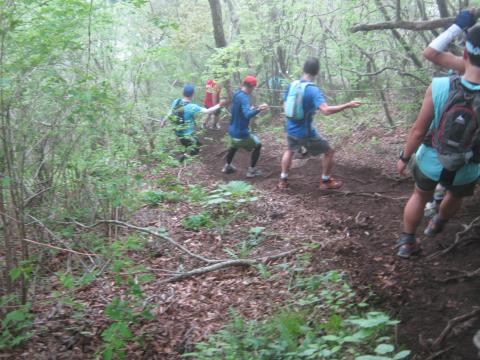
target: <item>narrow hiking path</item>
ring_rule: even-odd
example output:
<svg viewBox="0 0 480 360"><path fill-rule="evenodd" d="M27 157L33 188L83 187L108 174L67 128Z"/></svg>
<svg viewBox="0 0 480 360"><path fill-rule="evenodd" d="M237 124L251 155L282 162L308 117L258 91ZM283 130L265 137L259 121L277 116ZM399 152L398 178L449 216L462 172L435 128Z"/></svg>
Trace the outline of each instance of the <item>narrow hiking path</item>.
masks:
<svg viewBox="0 0 480 360"><path fill-rule="evenodd" d="M353 151L351 146L339 151L333 175L345 181L342 191L324 191L317 189L321 173L320 161L316 158L295 160L290 178L291 188L284 193L276 189L283 146L283 140L278 141L278 135L261 134L264 145L263 153L258 165L264 173L264 177L251 180L253 185L274 197L285 199L285 211L295 218L296 230L305 237L322 245L315 255L318 272L334 267L347 271L356 288L366 291L372 290L382 298L383 306L391 311L393 316L403 321L399 328L400 342L404 343L423 359L427 357L427 346L438 337L450 319L469 313L479 305L480 291L479 277L456 281L450 277L480 269L480 230L477 226L469 232L466 245L432 259L427 257L455 242L456 234L464 229L463 224L469 224L480 215L479 194L466 200L461 212L449 225L445 232L434 239L422 239L423 255L414 260L403 260L395 256L394 244L401 228L403 208L413 187L412 179L396 179L392 171L398 154L394 145L387 143L377 154ZM205 173L210 174L212 181L245 180L245 172L249 162L249 153L239 151L234 161L238 169L237 174L225 175L220 172L223 165L224 147L221 133L210 131L205 136L201 157ZM471 341L476 329L480 328L480 319L462 324L447 342L453 349L437 359L461 360L474 359L476 354ZM291 199L295 199L295 208L287 204ZM320 223L323 230L317 229ZM393 143L399 143L397 138Z"/></svg>

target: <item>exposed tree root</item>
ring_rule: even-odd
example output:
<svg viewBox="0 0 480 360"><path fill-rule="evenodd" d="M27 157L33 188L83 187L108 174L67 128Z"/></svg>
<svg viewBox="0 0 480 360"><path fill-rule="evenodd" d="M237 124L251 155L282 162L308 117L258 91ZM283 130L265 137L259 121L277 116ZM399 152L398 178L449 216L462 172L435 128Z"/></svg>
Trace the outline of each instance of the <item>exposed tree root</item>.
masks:
<svg viewBox="0 0 480 360"><path fill-rule="evenodd" d="M451 245L444 249L440 251L434 253L428 256L427 259L432 259L436 257L441 256L449 252L454 249L465 241L470 239L466 239L461 237L470 231L477 226L480 221L480 216L476 218L468 225L463 225L464 227L465 228L461 231L456 233L454 242Z"/></svg>
<svg viewBox="0 0 480 360"><path fill-rule="evenodd" d="M470 272L458 271L462 274L442 279L436 279L437 282L449 282L462 280L469 279L476 277L480 277L480 268Z"/></svg>
<svg viewBox="0 0 480 360"><path fill-rule="evenodd" d="M448 348L438 351L432 354L427 358L424 360L434 360L448 352L454 348L452 347L448 347Z"/></svg>
<svg viewBox="0 0 480 360"><path fill-rule="evenodd" d="M456 326L480 315L480 308L477 308L471 312L454 318L449 320L446 326L437 339L434 340L430 348L435 351L439 349L445 340L454 328Z"/></svg>

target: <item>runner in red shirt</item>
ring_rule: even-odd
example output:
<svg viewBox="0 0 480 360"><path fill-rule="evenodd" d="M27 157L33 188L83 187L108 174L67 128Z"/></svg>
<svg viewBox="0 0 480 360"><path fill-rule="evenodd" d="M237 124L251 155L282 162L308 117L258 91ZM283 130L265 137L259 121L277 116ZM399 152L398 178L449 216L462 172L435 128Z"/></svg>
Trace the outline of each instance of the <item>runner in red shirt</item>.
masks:
<svg viewBox="0 0 480 360"><path fill-rule="evenodd" d="M206 91L204 101L204 106L207 108L214 106L220 102L220 98L221 88L220 84L218 84L213 80L208 80L206 84ZM207 128L209 122L213 117L212 129L219 130L220 128L219 121L220 115L220 111L216 111L206 115L204 119L203 128Z"/></svg>

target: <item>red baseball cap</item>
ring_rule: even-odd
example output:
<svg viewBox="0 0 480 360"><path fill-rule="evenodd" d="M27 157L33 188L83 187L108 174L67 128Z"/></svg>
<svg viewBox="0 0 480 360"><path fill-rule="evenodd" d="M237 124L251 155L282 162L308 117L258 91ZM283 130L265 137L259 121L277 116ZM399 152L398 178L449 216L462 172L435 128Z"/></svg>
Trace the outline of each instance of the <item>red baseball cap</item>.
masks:
<svg viewBox="0 0 480 360"><path fill-rule="evenodd" d="M257 81L255 77L251 75L249 75L245 77L243 81L244 84L247 84L253 87L256 87L257 85Z"/></svg>

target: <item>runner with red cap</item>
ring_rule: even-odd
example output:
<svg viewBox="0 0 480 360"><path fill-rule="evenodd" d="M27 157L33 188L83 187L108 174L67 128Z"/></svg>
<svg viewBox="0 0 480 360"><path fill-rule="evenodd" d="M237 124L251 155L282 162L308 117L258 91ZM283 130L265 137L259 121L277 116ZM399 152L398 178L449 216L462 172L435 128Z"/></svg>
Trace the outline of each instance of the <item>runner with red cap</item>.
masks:
<svg viewBox="0 0 480 360"><path fill-rule="evenodd" d="M249 127L250 119L260 113L268 110L269 106L265 103L255 107L250 106L249 98L257 84L256 77L249 75L244 78L241 89L235 93L232 100L231 113L232 117L228 131L229 135L229 139L228 152L226 158L226 163L222 171L227 174L233 173L237 170L232 164L233 159L237 150L241 148L252 152L250 166L246 174L247 177L254 177L261 176L262 172L256 167L260 154L262 144L257 136L251 133Z"/></svg>

